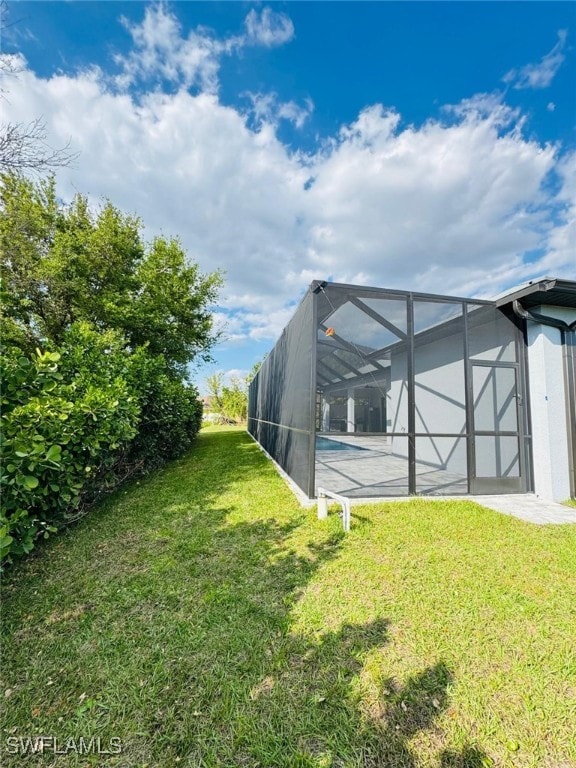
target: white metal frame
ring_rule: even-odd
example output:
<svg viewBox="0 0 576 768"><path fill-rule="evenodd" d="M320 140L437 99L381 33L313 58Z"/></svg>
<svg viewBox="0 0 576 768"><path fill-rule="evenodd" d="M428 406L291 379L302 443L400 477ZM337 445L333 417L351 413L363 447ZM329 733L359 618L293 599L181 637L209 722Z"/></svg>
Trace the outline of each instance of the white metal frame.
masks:
<svg viewBox="0 0 576 768"><path fill-rule="evenodd" d="M318 520L322 520L328 518L328 504L327 499L330 498L338 502L342 507L342 517L344 532L350 532L351 506L350 499L337 493L319 487L317 491L318 502L317 509Z"/></svg>

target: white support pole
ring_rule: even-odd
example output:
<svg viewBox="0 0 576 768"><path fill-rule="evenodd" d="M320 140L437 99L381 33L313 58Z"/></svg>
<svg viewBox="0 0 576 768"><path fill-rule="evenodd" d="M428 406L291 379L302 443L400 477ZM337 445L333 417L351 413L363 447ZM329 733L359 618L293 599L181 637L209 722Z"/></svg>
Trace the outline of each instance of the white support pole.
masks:
<svg viewBox="0 0 576 768"><path fill-rule="evenodd" d="M347 408L347 432L355 432L355 408L354 389L348 389Z"/></svg>
<svg viewBox="0 0 576 768"><path fill-rule="evenodd" d="M322 418L323 432L330 432L330 410L331 408L330 403L324 395L322 403Z"/></svg>
<svg viewBox="0 0 576 768"><path fill-rule="evenodd" d="M350 521L351 515L350 502L347 498L342 506L343 512L343 527L345 532L350 532Z"/></svg>
<svg viewBox="0 0 576 768"><path fill-rule="evenodd" d="M328 505L326 496L319 491L318 495L317 514L318 519L321 520L327 519L328 515Z"/></svg>

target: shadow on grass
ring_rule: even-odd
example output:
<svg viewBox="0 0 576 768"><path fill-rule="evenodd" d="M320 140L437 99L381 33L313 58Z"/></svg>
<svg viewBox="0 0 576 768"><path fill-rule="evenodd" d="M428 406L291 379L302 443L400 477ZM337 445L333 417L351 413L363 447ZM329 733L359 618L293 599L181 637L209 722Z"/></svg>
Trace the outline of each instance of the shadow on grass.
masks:
<svg viewBox="0 0 576 768"><path fill-rule="evenodd" d="M317 768L327 767L414 768L419 764L409 740L430 728L447 705L452 672L440 661L400 684L391 679L366 696L362 673L367 654L387 646L389 627L385 617L317 634L295 632L291 611L319 569L339 555L343 534L303 536L298 511L281 519L266 512L267 498L259 497L254 485L271 469L247 436L235 432L207 435L196 453L134 489L120 509L109 501L92 528L69 535L64 555L50 558L50 589L42 590L48 568L28 577L24 594L10 593L5 609L12 632L4 643L4 666L12 693L4 727L17 735L51 734L62 739L72 736L120 737L124 754L91 762L78 754L37 756L36 764L142 766ZM471 747L461 752L446 751L436 757L445 768L477 768L485 755ZM240 503L222 508L217 502L237 484L242 500L254 493L259 507L247 514ZM91 537L92 555L81 538L91 532L111 534L106 547ZM86 692L92 707L78 706ZM21 755L12 764L5 754L4 765L20 765Z"/></svg>
<svg viewBox="0 0 576 768"><path fill-rule="evenodd" d="M485 753L473 747L467 747L461 752L444 751L441 756L440 768L484 768L493 764L491 760L487 760Z"/></svg>

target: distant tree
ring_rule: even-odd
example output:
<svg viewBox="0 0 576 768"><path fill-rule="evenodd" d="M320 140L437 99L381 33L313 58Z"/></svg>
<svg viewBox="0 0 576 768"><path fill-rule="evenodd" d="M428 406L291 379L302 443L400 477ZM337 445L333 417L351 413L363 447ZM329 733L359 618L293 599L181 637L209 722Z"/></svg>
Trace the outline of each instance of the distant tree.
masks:
<svg viewBox="0 0 576 768"><path fill-rule="evenodd" d="M257 374L262 366L263 361L257 361L253 366L251 370L246 377L246 382L249 387L250 384Z"/></svg>
<svg viewBox="0 0 576 768"><path fill-rule="evenodd" d="M247 395L247 387L246 380L236 376L232 376L228 385L223 387L222 391L223 411L227 418L235 422L245 422L247 417L247 406L248 402Z"/></svg>
<svg viewBox="0 0 576 768"><path fill-rule="evenodd" d="M215 410L215 412L220 414L223 413L222 386L223 388L223 373L219 372L215 372L207 377L206 382L206 387L211 403L211 408Z"/></svg>
<svg viewBox="0 0 576 768"><path fill-rule="evenodd" d="M224 385L224 376L223 372L217 372L207 377L206 382L208 392L214 409L225 421L238 422L243 422L247 421L248 403L248 386L262 365L259 361L245 377L232 376L228 384Z"/></svg>

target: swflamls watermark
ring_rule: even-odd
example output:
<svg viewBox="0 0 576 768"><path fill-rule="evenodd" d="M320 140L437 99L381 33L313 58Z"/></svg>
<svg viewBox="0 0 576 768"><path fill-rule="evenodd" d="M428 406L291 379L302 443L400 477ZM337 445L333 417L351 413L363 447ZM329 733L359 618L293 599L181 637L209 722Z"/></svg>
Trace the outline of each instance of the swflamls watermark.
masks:
<svg viewBox="0 0 576 768"><path fill-rule="evenodd" d="M7 754L23 756L41 754L65 755L74 753L81 755L95 754L102 755L117 755L122 753L123 749L122 740L118 737L112 737L106 740L99 737L74 737L62 738L46 735L37 735L33 736L10 736L5 739L5 750Z"/></svg>

